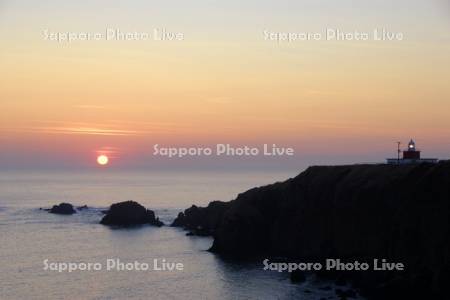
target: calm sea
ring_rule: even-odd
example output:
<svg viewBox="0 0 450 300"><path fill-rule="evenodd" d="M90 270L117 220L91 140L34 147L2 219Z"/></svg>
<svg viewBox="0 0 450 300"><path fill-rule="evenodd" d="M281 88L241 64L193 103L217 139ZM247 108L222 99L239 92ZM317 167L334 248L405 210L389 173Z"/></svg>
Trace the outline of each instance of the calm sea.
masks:
<svg viewBox="0 0 450 300"><path fill-rule="evenodd" d="M328 284L311 279L301 285L291 284L287 275L262 270L262 263L239 263L228 261L206 251L212 243L212 238L186 236L181 229L167 227L158 228L147 226L131 229L112 229L98 224L102 216L101 211L113 203L126 200L134 200L155 211L162 221L169 224L179 212L193 204L204 205L213 200L232 200L238 193L253 187L287 179L295 173L271 173L157 172L115 172L76 173L72 172L9 172L0 174L0 299L208 299L318 299L335 295L334 291L322 289ZM138 261L153 266L154 259L184 264L184 271L106 271L106 259L118 259L124 263ZM49 262L101 262L103 270L64 272L44 270L44 262L47 258ZM71 216L57 216L38 209L61 202L69 202L75 205L87 205L91 208Z"/></svg>

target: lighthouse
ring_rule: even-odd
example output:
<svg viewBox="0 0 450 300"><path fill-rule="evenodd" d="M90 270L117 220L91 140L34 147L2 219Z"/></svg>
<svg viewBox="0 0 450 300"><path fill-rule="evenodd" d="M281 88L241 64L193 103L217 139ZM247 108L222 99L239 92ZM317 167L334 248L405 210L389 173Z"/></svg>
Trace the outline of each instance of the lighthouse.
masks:
<svg viewBox="0 0 450 300"><path fill-rule="evenodd" d="M437 163L439 159L433 158L421 158L421 151L416 148L416 144L414 140L412 138L408 144L408 148L403 151L403 156L401 159L400 157L396 158L388 158L387 161L388 164L406 164L427 163ZM401 152L400 147L401 142L398 142L399 147L398 149L398 153L400 153Z"/></svg>
<svg viewBox="0 0 450 300"><path fill-rule="evenodd" d="M403 159L407 159L420 160L421 158L421 153L420 151L416 149L416 145L413 139L412 141L412 138L408 144L408 146L407 150L403 151Z"/></svg>

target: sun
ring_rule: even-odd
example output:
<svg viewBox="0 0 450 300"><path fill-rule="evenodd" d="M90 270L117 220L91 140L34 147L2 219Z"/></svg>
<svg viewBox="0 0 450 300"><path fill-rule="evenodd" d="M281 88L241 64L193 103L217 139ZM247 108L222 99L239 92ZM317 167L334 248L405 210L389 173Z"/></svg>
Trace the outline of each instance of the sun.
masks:
<svg viewBox="0 0 450 300"><path fill-rule="evenodd" d="M97 163L100 165L107 165L109 160L107 156L105 155L99 155L97 158Z"/></svg>

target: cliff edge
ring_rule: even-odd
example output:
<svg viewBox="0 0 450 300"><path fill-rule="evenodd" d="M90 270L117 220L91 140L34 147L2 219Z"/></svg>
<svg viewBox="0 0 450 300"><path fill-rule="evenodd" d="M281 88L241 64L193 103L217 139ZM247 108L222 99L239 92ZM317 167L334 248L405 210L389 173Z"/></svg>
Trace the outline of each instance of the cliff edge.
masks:
<svg viewBox="0 0 450 300"><path fill-rule="evenodd" d="M215 225L213 232L214 242L211 251L228 256L249 258L274 256L312 262L333 258L351 261L355 260L364 261L379 259L403 263L407 270L399 272L372 272L347 274L372 297L380 299L393 299L407 295L410 299L433 295L449 295L447 284L450 280L450 232L449 228L450 178L450 161L436 164L396 165L370 165L320 166L310 167L296 177L283 182L252 189L241 194L234 200L220 207L220 213L215 213L217 219L208 223ZM196 225L191 217L190 226Z"/></svg>

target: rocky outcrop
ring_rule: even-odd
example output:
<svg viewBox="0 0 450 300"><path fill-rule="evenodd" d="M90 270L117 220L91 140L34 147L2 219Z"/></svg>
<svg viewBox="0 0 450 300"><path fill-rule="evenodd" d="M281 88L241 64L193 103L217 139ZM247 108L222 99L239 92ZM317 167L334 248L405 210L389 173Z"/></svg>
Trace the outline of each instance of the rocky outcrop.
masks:
<svg viewBox="0 0 450 300"><path fill-rule="evenodd" d="M82 205L84 206L79 206L78 205L77 210L81 211L82 210L86 210L90 208L86 205Z"/></svg>
<svg viewBox="0 0 450 300"><path fill-rule="evenodd" d="M66 215L70 215L76 213L75 209L74 209L72 204L66 203L60 203L59 205L55 205L49 210L49 213Z"/></svg>
<svg viewBox="0 0 450 300"><path fill-rule="evenodd" d="M224 213L230 205L230 201L229 203L218 201L213 201L206 207L198 207L194 205L184 211L179 213L177 217L173 222L171 226L176 227L182 227L185 229L190 231L190 235L195 235L206 236L213 235L219 224L221 220Z"/></svg>
<svg viewBox="0 0 450 300"><path fill-rule="evenodd" d="M443 299L449 297L449 290L446 285L450 280L450 162L440 162L439 164L393 165L370 165L324 166L311 167L296 177L280 183L253 189L241 194L227 206L220 219L215 219L214 241L211 251L226 255L238 257L276 256L308 262L323 261L328 258L339 258L345 261L366 261L372 263L374 259L385 259L391 262L402 262L406 267L406 271L346 272L337 272L358 285L372 299Z"/></svg>
<svg viewBox="0 0 450 300"><path fill-rule="evenodd" d="M100 223L105 225L128 226L140 225L144 224L148 224L160 227L164 224L159 220L160 219L155 217L155 213L151 210L148 210L144 207L138 203L133 201L127 201L113 204L102 219Z"/></svg>

